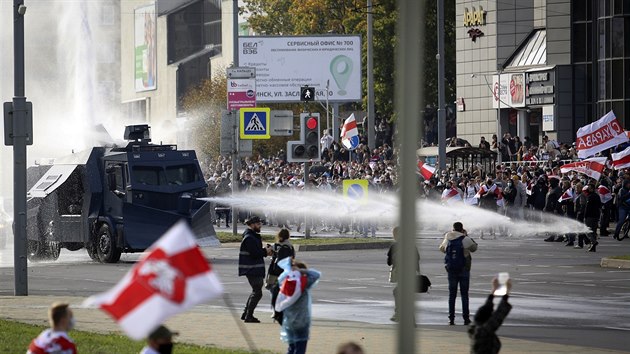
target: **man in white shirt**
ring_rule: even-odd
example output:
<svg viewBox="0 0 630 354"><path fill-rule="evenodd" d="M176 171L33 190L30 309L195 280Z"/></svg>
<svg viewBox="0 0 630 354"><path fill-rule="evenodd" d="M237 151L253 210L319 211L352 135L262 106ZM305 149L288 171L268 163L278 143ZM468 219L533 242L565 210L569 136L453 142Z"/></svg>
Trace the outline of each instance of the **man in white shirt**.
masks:
<svg viewBox="0 0 630 354"><path fill-rule="evenodd" d="M323 136L322 136L320 141L321 145L322 153L324 149L330 149L331 146L334 141L334 139L330 134L328 129L327 128L324 132Z"/></svg>

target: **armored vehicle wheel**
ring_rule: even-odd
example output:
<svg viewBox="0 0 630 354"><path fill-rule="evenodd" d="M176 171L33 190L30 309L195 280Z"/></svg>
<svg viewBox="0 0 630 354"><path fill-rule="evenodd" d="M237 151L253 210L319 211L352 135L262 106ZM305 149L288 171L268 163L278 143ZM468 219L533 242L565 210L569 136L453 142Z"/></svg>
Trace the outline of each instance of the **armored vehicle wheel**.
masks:
<svg viewBox="0 0 630 354"><path fill-rule="evenodd" d="M96 246L97 250L98 258L102 263L115 263L119 261L121 254L120 250L117 248L116 241L112 234L108 225L104 223L98 231L96 240L97 242Z"/></svg>
<svg viewBox="0 0 630 354"><path fill-rule="evenodd" d="M57 260L59 257L61 248L61 244L57 242L38 241L28 240L27 245L27 257L30 261L34 261Z"/></svg>
<svg viewBox="0 0 630 354"><path fill-rule="evenodd" d="M38 261L43 259L45 255L46 248L44 242L40 241L28 240L27 243L27 256L28 260L33 261Z"/></svg>
<svg viewBox="0 0 630 354"><path fill-rule="evenodd" d="M59 242L47 242L47 249L45 257L45 259L52 260L56 260L59 258L61 247L61 243Z"/></svg>
<svg viewBox="0 0 630 354"><path fill-rule="evenodd" d="M93 241L87 242L85 244L85 246L84 246L90 258L95 261L99 261L99 259L96 245L94 239L91 240Z"/></svg>

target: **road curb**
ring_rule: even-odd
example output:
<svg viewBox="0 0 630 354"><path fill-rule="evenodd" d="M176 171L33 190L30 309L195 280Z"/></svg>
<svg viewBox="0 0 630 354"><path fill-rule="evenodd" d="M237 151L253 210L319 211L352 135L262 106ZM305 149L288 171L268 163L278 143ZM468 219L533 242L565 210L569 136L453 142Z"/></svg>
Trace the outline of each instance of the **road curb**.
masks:
<svg viewBox="0 0 630 354"><path fill-rule="evenodd" d="M609 257L605 257L601 259L600 267L605 268L609 268L626 269L630 269L630 261L626 260L616 259Z"/></svg>
<svg viewBox="0 0 630 354"><path fill-rule="evenodd" d="M378 241L376 242L369 242L347 243L326 244L316 245L295 245L296 250L301 252L308 251L323 251L352 250L375 249L385 249L390 247L393 241Z"/></svg>

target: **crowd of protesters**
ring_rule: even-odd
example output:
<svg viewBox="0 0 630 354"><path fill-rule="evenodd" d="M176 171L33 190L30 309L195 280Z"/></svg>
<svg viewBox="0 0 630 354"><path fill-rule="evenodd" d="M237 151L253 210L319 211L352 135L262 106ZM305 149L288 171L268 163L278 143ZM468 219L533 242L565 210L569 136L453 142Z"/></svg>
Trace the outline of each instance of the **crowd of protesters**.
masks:
<svg viewBox="0 0 630 354"><path fill-rule="evenodd" d="M596 251L598 229L600 236L608 236L609 223L617 221L619 212L627 210L620 207L623 201L617 198L625 180L630 180L630 175L607 169L599 180L590 179L586 175L573 172L560 173L561 164L578 159L574 144L561 144L543 135L541 145L535 145L528 136L522 140L518 137L505 133L500 141L494 134L489 142L482 137L477 147L497 152L501 162L497 162L493 171L484 170L481 164L471 165L464 168L449 167L445 170L438 170L430 179L424 180L419 176L420 197L447 204L452 199L493 211L514 219L542 218L545 213L571 218L584 223L592 230L591 235L550 235L546 241L565 241L567 245L581 248L590 243L589 250ZM344 179L364 179L368 181L370 193L382 193L393 192L397 189L397 150L383 139L381 145L370 151L364 135L358 148L351 151L333 140L326 132L322 137L322 161L318 163L327 168L324 173L310 174L308 179L309 189L341 194ZM259 192L300 190L305 187L303 164L286 162L286 152L280 151L277 155L266 158L246 158L242 160L238 177L238 191L255 191ZM209 187L209 196L229 195L232 190L231 182L232 166L229 158L221 157L203 164ZM355 225L352 231L348 222L315 221L312 232L337 230L341 233L358 232L367 237L370 230L373 236L378 225ZM266 223L289 228L293 225L300 232L300 218L289 219L280 215L266 214ZM223 217L229 227L229 209L218 207L218 224ZM450 138L450 143L462 146L471 146L465 140ZM245 220L248 215L239 215L240 219Z"/></svg>

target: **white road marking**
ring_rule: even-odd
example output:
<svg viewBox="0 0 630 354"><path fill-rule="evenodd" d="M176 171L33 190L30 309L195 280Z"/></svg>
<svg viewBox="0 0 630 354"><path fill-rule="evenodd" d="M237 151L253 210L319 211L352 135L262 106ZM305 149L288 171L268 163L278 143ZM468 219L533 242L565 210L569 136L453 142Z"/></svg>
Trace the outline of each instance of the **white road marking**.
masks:
<svg viewBox="0 0 630 354"><path fill-rule="evenodd" d="M323 302L337 304L349 304L353 302L346 301L328 300L327 300L320 299L316 301L319 302Z"/></svg>
<svg viewBox="0 0 630 354"><path fill-rule="evenodd" d="M534 267L541 268L548 268L551 266L547 265L537 265Z"/></svg>
<svg viewBox="0 0 630 354"><path fill-rule="evenodd" d="M596 272L591 271L584 271L582 272L568 272L565 274L592 274Z"/></svg>
<svg viewBox="0 0 630 354"><path fill-rule="evenodd" d="M342 290L359 289L367 289L367 287L362 287L362 286L360 287L341 287L337 289Z"/></svg>

